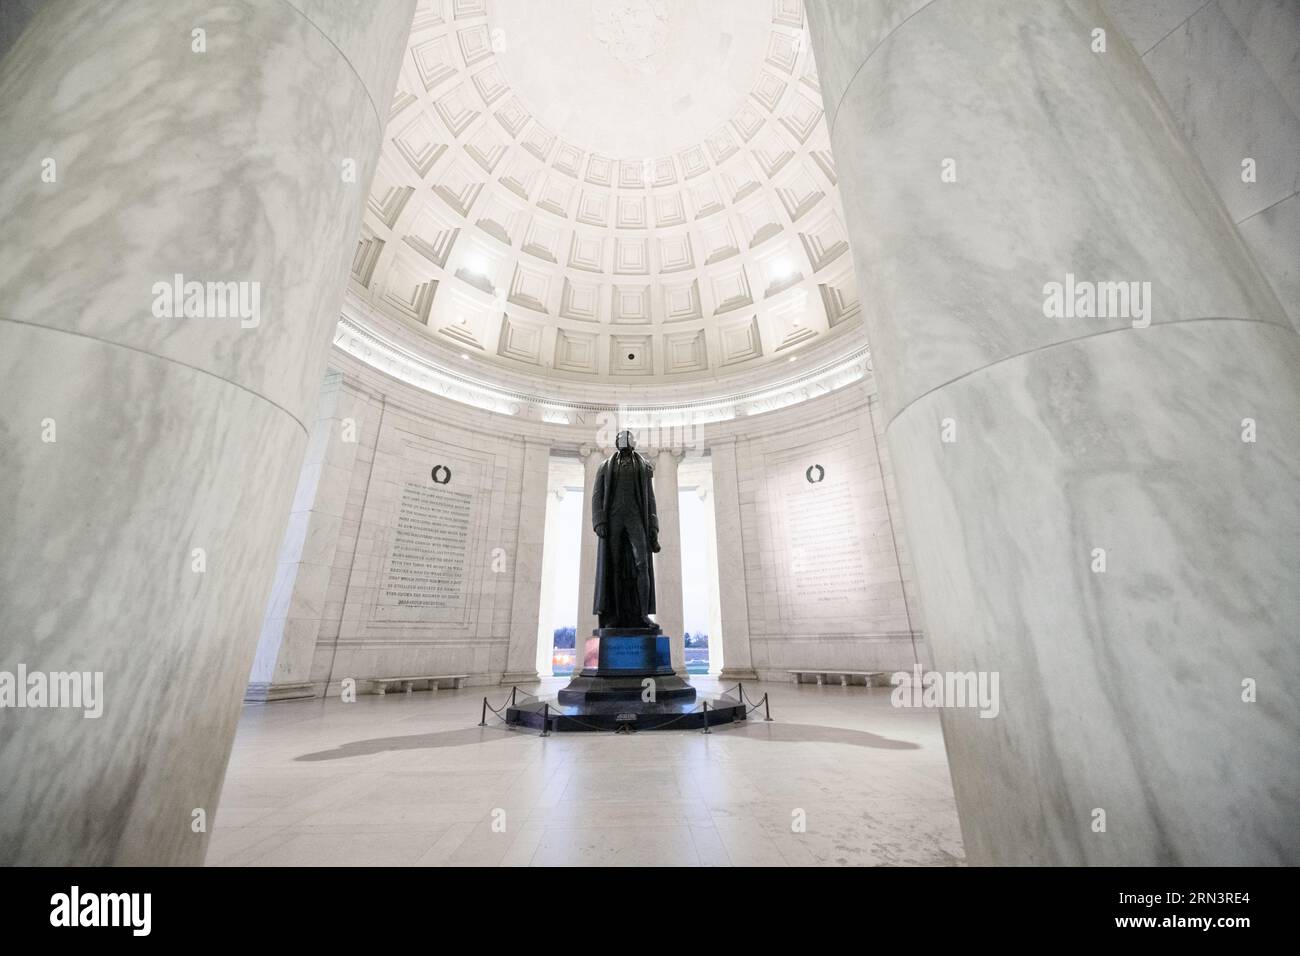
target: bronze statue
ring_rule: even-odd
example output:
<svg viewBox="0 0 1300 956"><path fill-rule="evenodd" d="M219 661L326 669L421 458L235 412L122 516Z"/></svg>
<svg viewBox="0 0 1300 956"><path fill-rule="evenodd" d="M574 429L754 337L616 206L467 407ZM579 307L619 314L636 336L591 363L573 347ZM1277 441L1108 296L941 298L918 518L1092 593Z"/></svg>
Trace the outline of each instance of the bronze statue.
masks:
<svg viewBox="0 0 1300 956"><path fill-rule="evenodd" d="M625 429L616 436L616 452L599 466L592 492L592 523L598 538L594 607L601 628L659 628L648 616L656 611L653 554L659 552L657 512L653 484L653 465L635 450L635 437Z"/></svg>
<svg viewBox="0 0 1300 956"><path fill-rule="evenodd" d="M555 706L547 702L510 709L508 723L534 722L545 729L652 729L663 726L706 726L708 721L745 719L744 703L721 696L700 711L695 710L696 690L674 671L669 636L648 616L656 611L653 554L660 552L653 466L635 450L635 437L625 429L615 437L616 453L599 465L591 493L593 530L598 537L594 605L600 626L588 637L580 635L579 658L570 684L558 691Z"/></svg>

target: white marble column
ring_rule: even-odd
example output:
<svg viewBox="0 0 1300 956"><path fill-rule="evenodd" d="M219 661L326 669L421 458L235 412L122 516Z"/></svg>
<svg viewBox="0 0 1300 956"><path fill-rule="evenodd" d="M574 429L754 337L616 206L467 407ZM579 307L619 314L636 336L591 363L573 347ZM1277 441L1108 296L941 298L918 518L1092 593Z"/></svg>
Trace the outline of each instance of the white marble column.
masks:
<svg viewBox="0 0 1300 956"><path fill-rule="evenodd" d="M598 619L593 610L594 602L594 579L596 564L598 539L592 527L591 512L592 490L599 465L610 453L595 446L585 445L579 450L584 467L579 580L579 600L575 641L575 673L582 668L585 643L598 625Z"/></svg>
<svg viewBox="0 0 1300 956"><path fill-rule="evenodd" d="M0 864L196 864L202 861L321 381L349 260L414 8L414 0L231 2L215 7L199 0L68 0L41 6L0 65L0 458L0 608L0 669L103 672L103 716L84 720L80 710L6 710L0 749ZM168 301L177 278L203 293Z"/></svg>
<svg viewBox="0 0 1300 956"><path fill-rule="evenodd" d="M657 613L654 618L668 637L673 668L682 678L686 676L684 648L684 619L681 541L678 490L678 467L683 455L681 449L662 448L656 450L652 459L655 468L654 483L659 529L660 554L654 556Z"/></svg>
<svg viewBox="0 0 1300 956"><path fill-rule="evenodd" d="M537 666L539 675L543 677L553 676L555 605L555 578L558 568L557 553L559 536L563 533L560 518L562 503L567 492L564 481L552 481L548 486L547 492L540 605L538 618L537 643Z"/></svg>
<svg viewBox="0 0 1300 956"><path fill-rule="evenodd" d="M530 683L538 680L538 633L543 587L543 552L545 536L549 475L550 448L549 443L527 440L525 444L519 512L519 534L511 568L513 579L509 645L506 670L500 683Z"/></svg>
<svg viewBox="0 0 1300 956"><path fill-rule="evenodd" d="M758 679L752 665L742 519L740 509L736 446L736 438L714 440L710 445L710 457L714 503L714 531L718 568L727 568L727 573L719 575L718 600L719 604L718 615L721 623L723 669L718 678L725 682Z"/></svg>
<svg viewBox="0 0 1300 956"><path fill-rule="evenodd" d="M721 614L718 598L720 582L720 576L717 561L716 524L711 478L697 487L697 493L704 506L704 537L706 554L705 558L708 578L709 610L708 624L709 672L711 676L719 676L725 664L725 654L723 650Z"/></svg>
<svg viewBox="0 0 1300 956"><path fill-rule="evenodd" d="M1135 54L1091 0L1028 4L1013 0L809 0L810 21L859 282L874 300L864 314L936 669L999 673L999 714L987 720L974 708L945 708L943 723L967 857L973 864L1300 864L1300 641L1300 342ZM1150 311L1116 308L1106 317L1057 318L1046 299L1070 275L1074 282L1136 282Z"/></svg>
<svg viewBox="0 0 1300 956"><path fill-rule="evenodd" d="M345 386L342 375L334 371L326 376L306 455L295 492L268 603L245 697L254 701L284 700L316 695L310 676L332 573L335 552L343 522L365 407Z"/></svg>

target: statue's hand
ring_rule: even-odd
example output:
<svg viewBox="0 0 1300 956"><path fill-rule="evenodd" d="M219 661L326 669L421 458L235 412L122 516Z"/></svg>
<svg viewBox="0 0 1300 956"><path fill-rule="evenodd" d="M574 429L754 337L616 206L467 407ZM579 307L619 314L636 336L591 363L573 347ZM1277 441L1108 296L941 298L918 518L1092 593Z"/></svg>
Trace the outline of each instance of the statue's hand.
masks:
<svg viewBox="0 0 1300 956"><path fill-rule="evenodd" d="M651 540L651 549L653 553L660 553L661 549L659 542L657 538Z"/></svg>
<svg viewBox="0 0 1300 956"><path fill-rule="evenodd" d="M595 526L595 532L597 536L603 539L607 536L607 524L602 524Z"/></svg>

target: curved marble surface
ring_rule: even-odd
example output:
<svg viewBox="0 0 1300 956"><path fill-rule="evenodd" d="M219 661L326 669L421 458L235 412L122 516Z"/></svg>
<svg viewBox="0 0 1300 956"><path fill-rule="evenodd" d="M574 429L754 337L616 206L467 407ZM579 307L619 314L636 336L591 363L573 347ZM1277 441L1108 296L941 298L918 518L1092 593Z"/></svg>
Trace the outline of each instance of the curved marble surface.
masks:
<svg viewBox="0 0 1300 956"><path fill-rule="evenodd" d="M531 380L501 381L495 369L485 376L483 365L454 368L441 364L424 354L417 342L372 328L365 319L355 319L344 312L335 331L335 348L390 376L422 390L473 407L505 415L562 423L572 422L578 413L613 411L654 416L695 423L719 422L800 404L867 378L871 372L870 348L864 344L845 354L829 355L823 363L808 362L788 378L762 385L690 396L669 394L655 397L656 389L617 389L613 387L544 389Z"/></svg>
<svg viewBox="0 0 1300 956"><path fill-rule="evenodd" d="M1300 377L1300 342L1132 49L1116 37L1105 55L1090 51L1090 29L1110 23L1092 0L1026 6L1009 0L933 0L899 20L907 4L811 0L808 12L831 110L838 82L847 84L832 130L841 183L858 272L878 303L865 316L935 668L999 672L1003 702L997 720L955 707L944 711L945 736L968 855L977 864L1264 864L1300 862L1300 709L1288 689L1300 681L1295 622L1300 611ZM1087 281L1150 281L1155 299L1150 328L1132 328L1132 319L1047 319L1043 287L1069 273ZM1241 441L1242 418L1259 422L1259 442ZM1258 703L1240 699L1245 678L1259 682ZM941 182L940 163L956 159L957 182ZM1107 551L1107 572L1092 572L1093 548ZM1096 808L1107 812L1107 832L1092 832ZM956 424L956 442L942 441L944 419Z"/></svg>
<svg viewBox="0 0 1300 956"><path fill-rule="evenodd" d="M856 73L845 95L831 135L838 155L855 155L855 167L872 175L843 194L848 221L872 225L853 234L853 250L860 274L890 277L871 286L874 306L866 317L871 345L891 361L878 363L882 399L889 419L918 397L979 367L1048 345L1131 326L1131 318L1050 319L1043 316L1044 285L1072 274L1083 280L1151 282L1153 325L1222 315L1288 325L1289 320L1254 263L1138 58L1120 41L1101 56L1088 49L1090 29L1109 23L1093 3L1061 3L1053 13L1028 16L1022 4L981 0L972 6L935 0L878 43ZM829 5L842 17L860 9L871 37L889 4L867 2L851 5L812 4L814 26ZM957 182L940 181L941 162L956 159ZM1096 96L1108 87L1124 95Z"/></svg>
<svg viewBox="0 0 1300 956"><path fill-rule="evenodd" d="M303 318L335 310L382 131L365 84L323 31L288 3L119 2L57 4L39 15L5 61L0 87L0 165L8 185L0 196L0 317L88 336L200 369L264 397L303 422L317 390L330 339L324 326L305 334ZM237 319L158 319L152 313L154 283L171 281L178 272L190 280L260 282L260 324L242 329ZM207 53L192 53L189 34L196 25L207 31ZM47 156L58 162L58 183L41 182L41 162ZM412 9L407 0L379 4L396 21ZM342 159L357 159L357 183L343 182Z"/></svg>
<svg viewBox="0 0 1300 956"><path fill-rule="evenodd" d="M386 103L397 64L381 62L404 49L415 0L313 3L171 0L44 4L0 66L0 221L0 518L12 545L0 552L0 668L103 671L105 702L98 721L69 710L5 711L0 761L0 862L53 864L195 863L202 859L207 836L191 827L196 808L212 819L307 437L304 423L319 391L349 259L382 130L373 102ZM180 272L188 280L260 283L260 322L243 329L238 318L157 318L153 313L154 286ZM206 30L207 53L191 52L191 29ZM58 161L57 182L40 179L45 156ZM342 159L356 160L356 183L343 182ZM40 440L45 418L56 421L57 441ZM206 570L192 570L194 548L205 550Z"/></svg>
<svg viewBox="0 0 1300 956"><path fill-rule="evenodd" d="M853 42L845 44L817 43L814 36L816 60L829 127L833 129L844 96L859 70L875 49L909 18L929 4L932 0L895 0L881 3L821 3L808 12L813 29L821 29L823 36L853 36Z"/></svg>
<svg viewBox="0 0 1300 956"><path fill-rule="evenodd" d="M175 362L46 329L0 322L0 382L4 382L5 410L0 436L5 464L0 470L0 519L9 543L0 553L0 668L6 670L103 672L105 704L100 719L84 719L78 710L4 710L0 751L0 860L7 864L75 865L189 863L201 861L207 836L190 830L191 811L201 807L212 818L274 567L275 549L306 440L294 420L241 388ZM57 442L41 443L41 421L55 421ZM205 549L206 572L192 571L192 549Z"/></svg>
<svg viewBox="0 0 1300 956"><path fill-rule="evenodd" d="M413 15L412 5L403 0L359 3L354 0L281 0L295 9L336 47L366 90L381 125L385 126ZM368 178L360 182L369 184Z"/></svg>
<svg viewBox="0 0 1300 956"><path fill-rule="evenodd" d="M959 708L944 711L944 726L959 806L980 818L964 831L971 859L998 863L1118 865L1237 865L1293 863L1300 858L1300 702L1289 690L1300 677L1295 621L1300 620L1300 535L1284 531L1300 527L1300 416L1300 339L1289 330L1254 322L1197 322L1103 335L1014 358L924 397L897 419L889 430L934 660L941 669L999 671L1003 707L996 721ZM954 415L959 423L956 443L940 442L940 421ZM1090 813L1096 806L1107 810L1107 833L1092 833ZM1241 442L1241 418L1258 421L1258 443ZM1259 702L1242 702L1242 680L1258 681ZM1107 570L1092 572L1092 550L1106 550Z"/></svg>

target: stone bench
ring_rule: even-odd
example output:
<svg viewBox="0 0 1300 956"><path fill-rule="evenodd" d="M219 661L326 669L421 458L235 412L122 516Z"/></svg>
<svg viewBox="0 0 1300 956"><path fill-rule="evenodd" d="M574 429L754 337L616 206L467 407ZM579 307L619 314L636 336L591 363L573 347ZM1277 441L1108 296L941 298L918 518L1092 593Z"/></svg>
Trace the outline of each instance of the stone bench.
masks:
<svg viewBox="0 0 1300 956"><path fill-rule="evenodd" d="M406 693L412 692L415 682L427 682L427 686L430 691L438 691L439 681L448 680L453 681L453 689L460 689L468 675L430 675L399 677L368 678L374 693L381 696L385 695L390 685L401 685L401 689Z"/></svg>
<svg viewBox="0 0 1300 956"><path fill-rule="evenodd" d="M883 671L866 671L820 668L822 669L788 669L793 683L798 684L804 675L814 675L818 686L824 685L827 676L839 676L841 686L848 686L850 677L860 676L865 678L866 684L870 686L873 678L888 673Z"/></svg>

